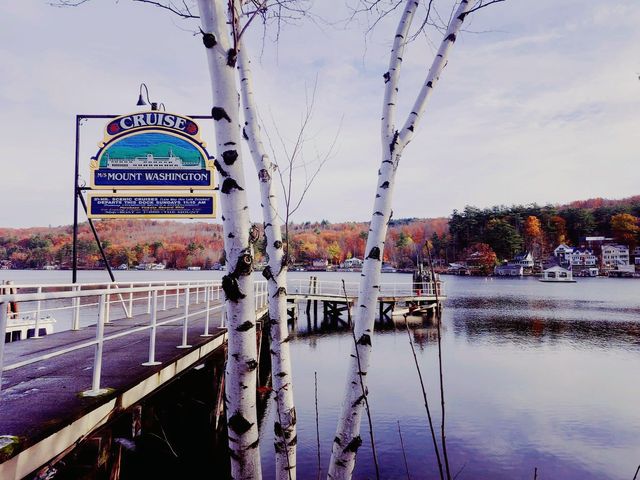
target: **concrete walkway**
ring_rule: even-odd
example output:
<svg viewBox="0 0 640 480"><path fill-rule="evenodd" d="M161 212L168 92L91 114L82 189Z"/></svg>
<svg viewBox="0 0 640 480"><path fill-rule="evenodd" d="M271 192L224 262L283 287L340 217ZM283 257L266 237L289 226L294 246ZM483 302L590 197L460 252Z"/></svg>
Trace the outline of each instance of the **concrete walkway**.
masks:
<svg viewBox="0 0 640 480"><path fill-rule="evenodd" d="M108 393L95 397L82 396L83 392L91 389L95 347L91 346L66 354L4 372L0 394L0 479L21 478L67 449L93 430L182 372L202 362L200 360L224 344L226 330L219 328L221 316L219 308L210 317L210 337L201 337L204 330L204 313L190 315L187 335L189 348L177 348L182 342L183 320L157 327L156 358L162 364L155 366L142 366L148 360L150 329L105 341L100 387L109 389ZM30 339L7 344L5 350L5 366L93 340L96 334L96 326L74 331L66 331L52 334L39 339ZM105 337L125 330L150 324L150 314L142 314L129 319L114 320L105 326ZM158 322L184 315L184 307L158 312ZM205 307L201 304L190 307L195 313Z"/></svg>

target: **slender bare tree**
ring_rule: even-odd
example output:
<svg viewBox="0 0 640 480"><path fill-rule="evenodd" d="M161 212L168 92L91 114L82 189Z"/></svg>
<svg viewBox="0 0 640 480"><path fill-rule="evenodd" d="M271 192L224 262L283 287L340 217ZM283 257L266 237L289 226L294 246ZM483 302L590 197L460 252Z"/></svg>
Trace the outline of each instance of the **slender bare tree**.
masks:
<svg viewBox="0 0 640 480"><path fill-rule="evenodd" d="M271 357L273 386L277 412L274 428L275 436L276 468L276 479L281 480L292 480L296 478L296 412L294 403L289 344L286 291L287 279L287 263L282 236L282 222L279 214L275 178L277 167L270 159L261 137L258 114L254 96L248 49L241 39L239 44L238 65L240 76L240 87L245 122L243 134L249 145L251 154L257 171L260 188L266 250L269 265L263 270L263 276L268 280L270 351Z"/></svg>
<svg viewBox="0 0 640 480"><path fill-rule="evenodd" d="M410 28L419 4L417 0L405 0L404 5L391 50L388 70L384 74L384 96L381 126L382 160L378 173L378 179L363 268L359 291L354 330L357 339L351 352L342 408L332 449L328 478L337 480L350 478L354 469L357 450L361 443L360 426L364 405L361 381L365 382L369 367L376 307L378 297L385 238L392 213L391 208L396 172L404 149L413 137L416 126L421 119L428 100L446 64L449 52L454 43L466 17L470 12L482 7L482 1L460 0L449 22L438 50L410 113L401 128L396 127L396 109L401 67L405 48L410 38ZM377 0L368 3L375 8L381 1ZM427 4L430 12L432 0ZM369 393L365 387L365 396Z"/></svg>

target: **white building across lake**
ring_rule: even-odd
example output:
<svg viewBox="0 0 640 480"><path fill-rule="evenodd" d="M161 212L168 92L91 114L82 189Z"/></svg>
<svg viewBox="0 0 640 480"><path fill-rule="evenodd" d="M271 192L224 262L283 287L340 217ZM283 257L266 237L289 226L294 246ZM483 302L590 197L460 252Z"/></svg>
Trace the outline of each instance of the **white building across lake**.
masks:
<svg viewBox="0 0 640 480"><path fill-rule="evenodd" d="M611 245L602 245L602 262L604 267L608 269L615 269L620 266L624 266L629 265L629 248L624 245L609 244Z"/></svg>
<svg viewBox="0 0 640 480"><path fill-rule="evenodd" d="M543 276L539 281L546 282L561 282L572 283L576 281L573 279L573 275L571 270L558 266L554 266L543 271Z"/></svg>

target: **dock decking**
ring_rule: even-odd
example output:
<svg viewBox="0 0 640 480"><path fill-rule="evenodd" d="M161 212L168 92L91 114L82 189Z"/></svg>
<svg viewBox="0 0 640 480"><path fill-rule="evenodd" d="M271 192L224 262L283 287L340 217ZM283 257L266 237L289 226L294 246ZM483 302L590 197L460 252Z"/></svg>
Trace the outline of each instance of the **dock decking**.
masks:
<svg viewBox="0 0 640 480"><path fill-rule="evenodd" d="M189 318L187 333L189 348L176 348L182 342L183 322L158 326L155 359L162 364L149 366L142 365L148 360L150 335L148 329L110 340L104 344L101 386L109 391L101 396L83 396L81 393L91 389L94 354L93 348L84 348L56 358L55 362L48 361L10 370L4 374L0 404L0 433L6 445L3 450L5 458L0 458L0 478L6 479L23 477L74 445L77 441L108 421L113 416L132 405L162 385L198 363L224 343L226 329L215 327L210 329L211 336L203 337L204 316L204 312ZM11 343L5 346L5 364L13 364L57 349L92 340L95 336L95 327L86 327L81 330L60 332L40 338ZM129 319L122 319L111 322L105 326L105 338L132 328L149 325L151 314L141 314ZM183 308L159 312L158 321L180 316ZM220 325L220 313L212 321L212 325Z"/></svg>

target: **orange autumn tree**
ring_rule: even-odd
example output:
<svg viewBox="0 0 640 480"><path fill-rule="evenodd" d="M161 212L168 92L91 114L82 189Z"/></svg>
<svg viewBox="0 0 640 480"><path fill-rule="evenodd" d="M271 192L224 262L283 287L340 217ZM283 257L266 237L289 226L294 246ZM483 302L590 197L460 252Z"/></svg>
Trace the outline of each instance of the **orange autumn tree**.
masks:
<svg viewBox="0 0 640 480"><path fill-rule="evenodd" d="M494 268L498 262L497 255L489 245L485 243L476 243L465 249L463 255L471 272L476 272L485 275L492 273Z"/></svg>
<svg viewBox="0 0 640 480"><path fill-rule="evenodd" d="M631 214L621 213L611 217L611 229L615 239L622 244L629 246L630 250L634 249L638 243L638 239L640 232L639 219Z"/></svg>
<svg viewBox="0 0 640 480"><path fill-rule="evenodd" d="M543 232L541 223L537 216L528 216L525 221L524 226L524 235L525 247L527 251L531 252L534 258L539 258L542 252L543 236Z"/></svg>

